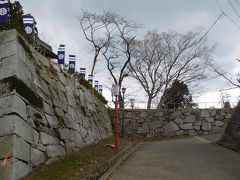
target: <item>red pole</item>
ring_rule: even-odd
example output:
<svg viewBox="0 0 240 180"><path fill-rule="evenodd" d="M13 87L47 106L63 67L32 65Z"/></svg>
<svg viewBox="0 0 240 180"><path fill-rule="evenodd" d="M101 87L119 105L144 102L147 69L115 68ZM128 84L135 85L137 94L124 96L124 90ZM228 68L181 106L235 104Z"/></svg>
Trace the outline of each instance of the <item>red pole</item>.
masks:
<svg viewBox="0 0 240 180"><path fill-rule="evenodd" d="M115 128L116 126L115 133L116 133L115 136L115 150L118 151L118 96L114 96L116 97L115 107L116 117L116 121Z"/></svg>
<svg viewBox="0 0 240 180"><path fill-rule="evenodd" d="M134 116L133 105L132 108L132 141L134 144Z"/></svg>
<svg viewBox="0 0 240 180"><path fill-rule="evenodd" d="M10 179L8 177L8 158L9 158L7 153L5 156L4 154L4 159L2 163L2 166L5 166L6 172L6 180Z"/></svg>

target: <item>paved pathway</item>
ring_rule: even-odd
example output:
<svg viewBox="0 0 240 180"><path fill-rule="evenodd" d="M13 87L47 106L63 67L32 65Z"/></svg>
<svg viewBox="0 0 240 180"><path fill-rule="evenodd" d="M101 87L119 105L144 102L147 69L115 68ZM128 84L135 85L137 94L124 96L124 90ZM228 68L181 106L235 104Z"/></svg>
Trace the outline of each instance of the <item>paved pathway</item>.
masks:
<svg viewBox="0 0 240 180"><path fill-rule="evenodd" d="M147 143L141 145L110 175L109 180L146 180L151 179L158 180L240 180L240 154L237 153L211 143L208 141L215 141L218 136L214 136L194 137L174 140L162 141Z"/></svg>

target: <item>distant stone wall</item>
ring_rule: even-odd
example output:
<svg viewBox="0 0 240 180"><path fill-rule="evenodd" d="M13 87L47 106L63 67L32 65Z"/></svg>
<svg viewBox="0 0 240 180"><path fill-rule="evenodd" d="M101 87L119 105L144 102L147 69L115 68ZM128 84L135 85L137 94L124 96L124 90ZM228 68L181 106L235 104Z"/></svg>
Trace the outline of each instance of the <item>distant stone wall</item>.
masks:
<svg viewBox="0 0 240 180"><path fill-rule="evenodd" d="M227 123L231 116L232 110L230 109L226 110L222 109L181 109L169 110L163 109L165 110L152 110L148 111L144 110L134 110L134 132L139 135L146 136L169 136L188 135L192 136L206 134L210 132L223 132ZM124 135L130 135L132 130L132 114L131 110L125 110L124 113L121 110L119 113L119 133L121 136L122 128L122 119L124 123Z"/></svg>
<svg viewBox="0 0 240 180"><path fill-rule="evenodd" d="M42 164L48 164L59 157L77 150L85 145L93 143L112 135L112 131L110 119L108 115L108 111L105 107L90 91L78 84L76 80L61 70L59 66L43 56L28 46L21 37L18 36L15 30L0 32L0 179L17 179L26 175L34 168ZM8 166L3 166L2 163L6 154L8 157Z"/></svg>

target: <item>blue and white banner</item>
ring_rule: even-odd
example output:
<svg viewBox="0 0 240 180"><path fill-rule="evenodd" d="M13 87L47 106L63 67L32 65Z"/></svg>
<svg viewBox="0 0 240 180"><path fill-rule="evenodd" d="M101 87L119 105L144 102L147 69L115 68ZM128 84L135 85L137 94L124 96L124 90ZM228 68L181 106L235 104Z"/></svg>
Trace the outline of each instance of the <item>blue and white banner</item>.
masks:
<svg viewBox="0 0 240 180"><path fill-rule="evenodd" d="M76 59L76 55L69 55L69 71L70 73L74 73L75 71L75 65Z"/></svg>
<svg viewBox="0 0 240 180"><path fill-rule="evenodd" d="M9 15L9 4L8 0L3 0L5 1L0 1L0 24L4 24L8 23Z"/></svg>
<svg viewBox="0 0 240 180"><path fill-rule="evenodd" d="M65 45L63 44L61 44L58 49L58 64L64 64L65 62Z"/></svg>
<svg viewBox="0 0 240 180"><path fill-rule="evenodd" d="M102 85L99 85L98 87L98 91L101 95L103 90L103 89Z"/></svg>
<svg viewBox="0 0 240 180"><path fill-rule="evenodd" d="M95 80L94 83L95 90L98 91L99 81Z"/></svg>
<svg viewBox="0 0 240 180"><path fill-rule="evenodd" d="M88 81L92 86L93 84L93 75L88 75Z"/></svg>
<svg viewBox="0 0 240 180"><path fill-rule="evenodd" d="M27 36L31 35L34 31L35 21L34 17L29 14L25 15L23 15L23 21L25 33L26 37Z"/></svg>
<svg viewBox="0 0 240 180"><path fill-rule="evenodd" d="M86 68L80 68L80 76L84 78L85 78L86 72Z"/></svg>

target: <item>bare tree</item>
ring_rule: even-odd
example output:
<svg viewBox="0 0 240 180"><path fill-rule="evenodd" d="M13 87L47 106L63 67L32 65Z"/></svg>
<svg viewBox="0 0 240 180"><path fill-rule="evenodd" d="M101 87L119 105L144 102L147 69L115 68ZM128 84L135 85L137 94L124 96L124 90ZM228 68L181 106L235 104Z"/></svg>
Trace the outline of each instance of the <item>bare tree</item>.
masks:
<svg viewBox="0 0 240 180"><path fill-rule="evenodd" d="M129 63L131 59L132 53L131 47L133 43L136 36L136 30L142 26L132 21L129 21L122 17L111 12L104 12L101 14L96 14L95 12L91 12L83 11L82 16L78 19L80 23L81 28L86 39L92 46L94 53L93 63L92 67L91 74L93 74L97 62L101 54L105 60L107 64L107 68L111 76L114 83L121 86L124 78L128 76L129 72L126 68ZM120 107L123 107L123 102L121 92L119 98Z"/></svg>
<svg viewBox="0 0 240 180"><path fill-rule="evenodd" d="M91 75L93 75L97 61L101 51L109 42L111 37L111 32L113 31L114 27L115 26L112 26L113 19L115 16L115 14L110 12L106 12L102 14L97 14L94 12L82 11L82 16L78 18L82 31L86 39L91 45L92 47L94 52L93 63L91 71Z"/></svg>
<svg viewBox="0 0 240 180"><path fill-rule="evenodd" d="M150 108L151 101L155 97L161 92L162 94L159 105L164 104L166 98L165 93L167 88L171 85L174 80L178 80L187 84L205 78L204 71L206 64L205 62L209 60L212 49L206 45L206 38L202 38L202 33L199 31L189 32L185 34L180 34L174 31L166 32L159 34L155 31L156 32L149 32L141 42L142 45L138 46L135 46L136 50L135 49L134 57L135 61L131 64L132 70L132 76L139 81L139 82L148 95L148 108Z"/></svg>
<svg viewBox="0 0 240 180"><path fill-rule="evenodd" d="M151 107L152 100L157 96L164 84L164 73L161 69L164 63L164 59L166 55L164 48L161 43L162 39L162 37L155 31L153 32L149 32L147 33L142 41L136 41L134 45L134 50L133 57L135 61L130 63L131 76L139 82L148 96L147 109L150 109Z"/></svg>
<svg viewBox="0 0 240 180"><path fill-rule="evenodd" d="M178 79L178 80L187 84L201 80L206 78L205 74L206 64L209 61L211 53L214 47L210 48L206 45L207 39L203 38L201 31L195 31L185 34L180 34L175 32L163 33L164 45L167 49L167 55L165 59L165 83L164 87L162 91L163 94L160 100L159 106L160 105L165 103L165 94L166 90L173 81Z"/></svg>
<svg viewBox="0 0 240 180"><path fill-rule="evenodd" d="M112 21L115 27L113 32L112 30L111 38L110 39L104 48L103 55L105 59L107 64L107 68L111 76L114 83L120 85L120 88L122 85L123 79L129 76L129 69L126 68L129 63L130 63L132 56L132 45L133 45L136 34L137 29L141 28L141 25L136 23L132 21L129 21L124 18L120 16L114 16ZM119 99L120 107L124 107L122 96L120 92L119 94Z"/></svg>

